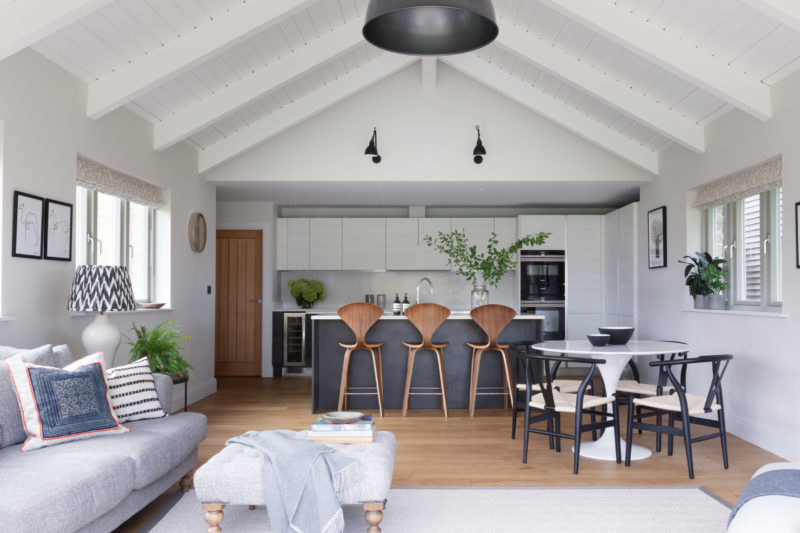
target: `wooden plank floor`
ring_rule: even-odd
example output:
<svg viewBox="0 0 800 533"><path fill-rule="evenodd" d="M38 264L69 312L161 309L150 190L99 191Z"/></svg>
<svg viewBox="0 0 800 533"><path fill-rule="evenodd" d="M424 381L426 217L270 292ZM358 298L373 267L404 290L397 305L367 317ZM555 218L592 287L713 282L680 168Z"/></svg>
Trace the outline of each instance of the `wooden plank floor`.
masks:
<svg viewBox="0 0 800 533"><path fill-rule="evenodd" d="M466 410L451 410L449 419L443 419L440 410L409 410L409 417L402 417L399 410L388 410L384 418L377 417L377 408L374 413L378 429L392 431L397 437L398 446L392 486L540 486L568 487L587 486L704 486L730 503L734 504L750 476L763 464L782 460L777 456L732 435L728 439L730 469L723 469L719 439L694 444L695 480L688 479L684 446L676 441L674 456L666 456L666 438L662 452L626 467L615 463L581 458L579 475L572 475L572 453L568 441L560 453L548 449L546 436L532 435L527 464L521 463L522 445L521 432L514 441L510 437L510 410L477 410L475 418L469 418ZM288 377L279 379L241 378L218 378L218 392L190 406L191 410L208 415L207 439L199 446L199 464L203 463L223 448L225 440L249 430L277 429L281 428L299 430L307 428L315 417L310 411L310 378ZM177 489L173 488L119 528L119 532L137 531L154 516ZM655 435L646 433L633 441L653 449Z"/></svg>

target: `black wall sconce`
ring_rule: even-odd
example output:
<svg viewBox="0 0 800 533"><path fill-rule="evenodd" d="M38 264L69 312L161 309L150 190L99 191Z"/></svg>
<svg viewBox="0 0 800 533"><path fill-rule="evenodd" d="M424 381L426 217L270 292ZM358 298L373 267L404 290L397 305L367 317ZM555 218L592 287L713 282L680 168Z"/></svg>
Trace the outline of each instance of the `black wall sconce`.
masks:
<svg viewBox="0 0 800 533"><path fill-rule="evenodd" d="M477 130L478 134L477 142L473 151L473 159L476 164L479 164L483 162L483 158L487 153L482 143L480 135L480 130L478 125L476 125L475 128Z"/></svg>
<svg viewBox="0 0 800 533"><path fill-rule="evenodd" d="M378 152L377 145L377 135L376 128L374 128L372 137L364 153L366 155L371 155L373 163L377 164L381 162L381 157Z"/></svg>

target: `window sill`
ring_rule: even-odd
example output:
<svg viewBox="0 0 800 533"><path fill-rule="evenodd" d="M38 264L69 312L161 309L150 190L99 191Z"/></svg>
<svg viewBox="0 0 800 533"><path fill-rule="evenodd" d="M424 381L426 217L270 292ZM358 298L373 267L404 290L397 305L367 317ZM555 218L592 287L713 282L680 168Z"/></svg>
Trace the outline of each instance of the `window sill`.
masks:
<svg viewBox="0 0 800 533"><path fill-rule="evenodd" d="M106 312L107 315L112 316L133 314L154 313L173 311L175 310L175 308L169 307L163 307L158 309L138 309L130 311L114 311ZM73 311L69 313L71 317L93 316L99 313L95 312L83 312Z"/></svg>
<svg viewBox="0 0 800 533"><path fill-rule="evenodd" d="M731 315L740 316L752 316L774 318L787 318L787 315L780 311L773 312L759 311L735 310L731 309L721 310L712 310L688 308L684 308L683 311L692 313L709 314Z"/></svg>
<svg viewBox="0 0 800 533"><path fill-rule="evenodd" d="M0 316L0 322L8 322L13 321L17 318L13 316Z"/></svg>

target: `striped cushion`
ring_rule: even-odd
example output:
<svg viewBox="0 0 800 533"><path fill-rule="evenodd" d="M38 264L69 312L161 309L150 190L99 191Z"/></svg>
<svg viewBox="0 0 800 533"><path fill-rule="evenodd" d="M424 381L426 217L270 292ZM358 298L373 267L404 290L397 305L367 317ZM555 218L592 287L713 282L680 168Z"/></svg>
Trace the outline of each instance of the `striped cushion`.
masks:
<svg viewBox="0 0 800 533"><path fill-rule="evenodd" d="M122 422L163 417L167 415L162 408L157 393L153 376L147 358L142 358L132 363L108 369L106 375L112 405L116 416Z"/></svg>

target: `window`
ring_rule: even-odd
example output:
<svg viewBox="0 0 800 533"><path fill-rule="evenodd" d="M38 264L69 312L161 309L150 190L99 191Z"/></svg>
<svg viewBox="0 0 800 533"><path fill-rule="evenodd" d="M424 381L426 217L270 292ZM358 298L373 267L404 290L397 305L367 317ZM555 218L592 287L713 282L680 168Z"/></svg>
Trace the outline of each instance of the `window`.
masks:
<svg viewBox="0 0 800 533"><path fill-rule="evenodd" d="M153 257L154 209L119 197L77 186L76 215L76 256L79 262L86 264L128 266L135 297L139 301L149 301L153 291Z"/></svg>
<svg viewBox="0 0 800 533"><path fill-rule="evenodd" d="M766 311L781 307L781 283L782 187L751 194L733 201L706 209L705 247L711 254L728 260L729 284L727 299L732 308L760 308Z"/></svg>

